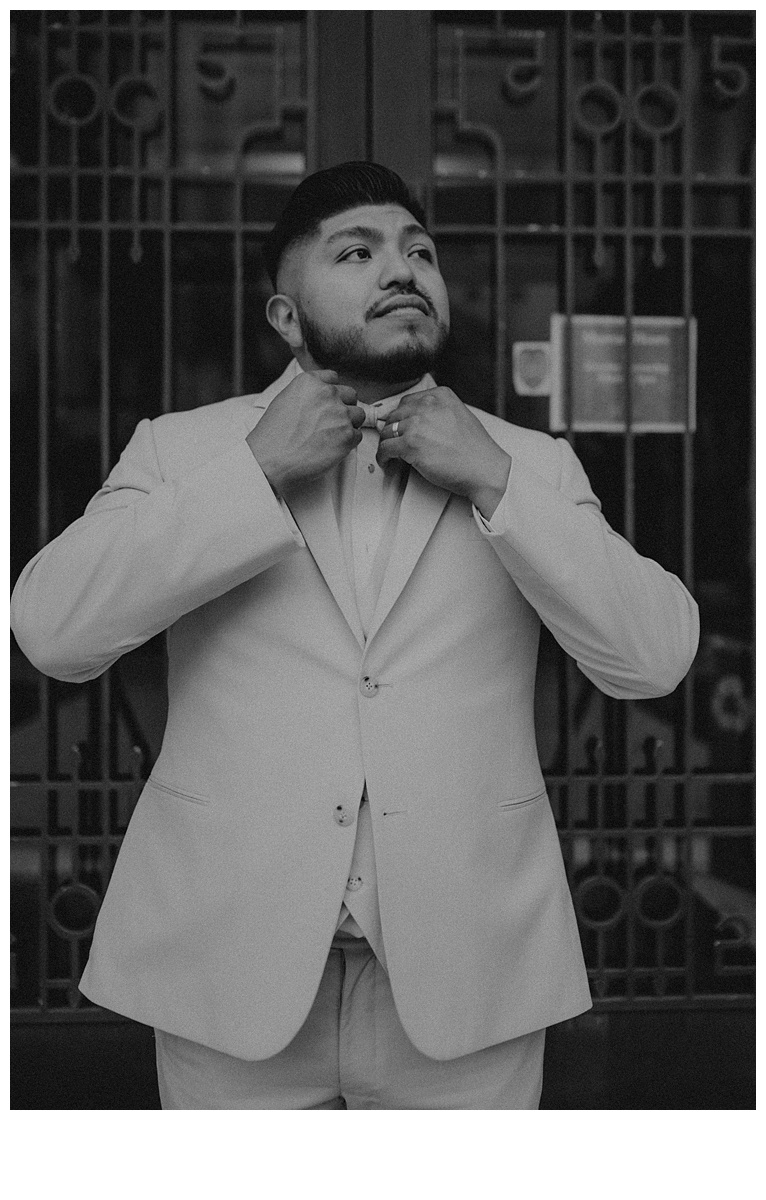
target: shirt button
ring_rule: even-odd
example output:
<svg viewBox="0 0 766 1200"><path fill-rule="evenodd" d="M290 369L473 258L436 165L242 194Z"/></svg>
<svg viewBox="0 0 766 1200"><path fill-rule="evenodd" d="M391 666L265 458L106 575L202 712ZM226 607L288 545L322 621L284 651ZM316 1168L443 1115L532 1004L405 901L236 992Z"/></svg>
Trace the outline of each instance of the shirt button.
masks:
<svg viewBox="0 0 766 1200"><path fill-rule="evenodd" d="M363 696L371 698L377 695L379 690L379 684L373 680L369 676L365 676L362 680L360 686L360 690Z"/></svg>
<svg viewBox="0 0 766 1200"><path fill-rule="evenodd" d="M334 818L337 824L344 826L354 823L354 815L350 812L342 805L338 805L334 811Z"/></svg>
<svg viewBox="0 0 766 1200"><path fill-rule="evenodd" d="M357 891L362 885L362 878L358 876L348 878L347 886L347 890L352 891Z"/></svg>

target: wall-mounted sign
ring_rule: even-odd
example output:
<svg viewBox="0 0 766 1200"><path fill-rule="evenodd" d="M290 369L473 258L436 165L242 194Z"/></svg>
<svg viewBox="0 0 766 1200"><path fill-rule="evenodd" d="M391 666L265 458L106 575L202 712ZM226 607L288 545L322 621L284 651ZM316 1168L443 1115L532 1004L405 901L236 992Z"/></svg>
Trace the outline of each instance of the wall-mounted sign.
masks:
<svg viewBox="0 0 766 1200"><path fill-rule="evenodd" d="M565 388L567 316L554 313L551 318L551 359L550 430L560 431L570 427L577 431L621 432L626 429L627 390L626 381L626 318L621 316L574 315L570 318L571 386L571 422L566 422ZM682 432L696 428L696 320L679 317L634 317L631 322L632 432Z"/></svg>
<svg viewBox="0 0 766 1200"><path fill-rule="evenodd" d="M512 365L514 390L518 396L549 396L551 391L551 343L526 341L512 343Z"/></svg>

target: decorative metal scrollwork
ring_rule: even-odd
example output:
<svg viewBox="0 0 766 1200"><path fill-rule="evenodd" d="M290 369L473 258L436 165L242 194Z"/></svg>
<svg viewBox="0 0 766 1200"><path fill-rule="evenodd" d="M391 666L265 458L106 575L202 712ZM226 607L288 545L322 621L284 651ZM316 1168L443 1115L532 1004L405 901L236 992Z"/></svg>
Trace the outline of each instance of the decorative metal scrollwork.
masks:
<svg viewBox="0 0 766 1200"><path fill-rule="evenodd" d="M636 914L643 924L656 930L668 929L680 919L684 911L686 894L684 888L673 876L663 873L645 877L635 888L633 894L633 903Z"/></svg>
<svg viewBox="0 0 766 1200"><path fill-rule="evenodd" d="M542 81L542 67L544 62L545 42L545 33L541 30L518 30L508 37L512 45L517 45L531 50L531 55L513 58L505 70L502 83L503 94L507 100L513 103L526 100L538 92Z"/></svg>
<svg viewBox="0 0 766 1200"><path fill-rule="evenodd" d="M49 94L49 109L52 115L58 122L71 128L78 128L88 124L98 115L101 109L100 87L97 81L82 73L70 72L57 78L51 86Z"/></svg>
<svg viewBox="0 0 766 1200"><path fill-rule="evenodd" d="M711 40L710 81L708 93L715 103L726 106L736 102L746 93L750 85L750 75L744 65L738 61L724 57L728 51L752 47L752 42L744 38L714 36Z"/></svg>
<svg viewBox="0 0 766 1200"><path fill-rule="evenodd" d="M159 123L163 108L155 86L150 79L141 75L128 75L119 79L112 89L110 104L113 115L120 123L134 132L146 134L152 132Z"/></svg>
<svg viewBox="0 0 766 1200"><path fill-rule="evenodd" d="M722 977L753 972L754 968L753 964L727 962L727 954L733 951L743 951L749 946L751 937L750 925L742 915L731 915L723 918L716 926L716 931L722 935L714 941L714 964L715 974Z"/></svg>
<svg viewBox="0 0 766 1200"><path fill-rule="evenodd" d="M575 904L580 922L589 929L601 931L614 927L626 913L626 893L619 883L608 875L596 874L580 882L575 891Z"/></svg>
<svg viewBox="0 0 766 1200"><path fill-rule="evenodd" d="M593 41L593 78L576 90L573 100L574 122L593 143L593 163L595 211L594 216L595 231L593 261L599 270L605 262L604 225L604 192L603 183L605 155L604 141L616 131L625 119L625 102L623 96L604 74L604 28L601 14L597 13L594 20Z"/></svg>
<svg viewBox="0 0 766 1200"><path fill-rule="evenodd" d="M719 677L712 691L710 702L710 711L716 726L723 732L740 736L746 733L750 726L754 715L752 702L747 695L743 678L737 674L732 673Z"/></svg>
<svg viewBox="0 0 766 1200"><path fill-rule="evenodd" d="M234 93L236 86L236 78L229 65L220 58L204 52L196 61L195 66L200 90L211 99L218 101L228 100Z"/></svg>
<svg viewBox="0 0 766 1200"><path fill-rule="evenodd" d="M69 182L70 198L70 235L68 254L71 261L76 261L80 254L78 218L79 188L78 168L80 131L94 121L102 110L102 94L99 82L86 74L76 71L67 71L52 82L48 94L48 107L53 119L69 130L69 152L71 173Z"/></svg>
<svg viewBox="0 0 766 1200"><path fill-rule="evenodd" d="M597 79L580 87L575 94L574 105L575 120L584 133L596 141L614 132L624 120L624 104L623 97L611 83L604 79Z"/></svg>
<svg viewBox="0 0 766 1200"><path fill-rule="evenodd" d="M662 243L662 231L664 224L663 183L664 169L663 165L662 142L673 134L680 125L682 118L682 98L678 91L662 78L663 24L658 18L652 25L653 80L640 87L633 97L632 110L633 121L639 135L652 143L653 187L653 243L652 260L655 267L659 269L665 264L665 254Z"/></svg>
<svg viewBox="0 0 766 1200"><path fill-rule="evenodd" d="M88 936L93 931L101 902L99 895L90 887L80 882L66 884L58 889L49 901L48 921L52 928L63 937L74 940Z"/></svg>
<svg viewBox="0 0 766 1200"><path fill-rule="evenodd" d="M657 139L667 137L680 125L682 116L682 106L680 94L666 82L654 82L643 85L633 96L633 119L638 129L646 138Z"/></svg>

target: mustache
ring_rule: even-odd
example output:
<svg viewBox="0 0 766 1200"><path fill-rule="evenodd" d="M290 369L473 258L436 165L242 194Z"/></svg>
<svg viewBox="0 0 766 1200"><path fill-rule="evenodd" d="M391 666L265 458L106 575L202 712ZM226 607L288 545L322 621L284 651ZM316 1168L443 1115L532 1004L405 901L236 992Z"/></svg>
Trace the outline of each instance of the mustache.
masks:
<svg viewBox="0 0 766 1200"><path fill-rule="evenodd" d="M415 296L422 300L427 307L429 315L436 316L436 312L435 307L429 295L414 284L409 284L392 292L369 308L365 314L365 319L369 320L375 317L381 308L385 307L390 301L402 297Z"/></svg>

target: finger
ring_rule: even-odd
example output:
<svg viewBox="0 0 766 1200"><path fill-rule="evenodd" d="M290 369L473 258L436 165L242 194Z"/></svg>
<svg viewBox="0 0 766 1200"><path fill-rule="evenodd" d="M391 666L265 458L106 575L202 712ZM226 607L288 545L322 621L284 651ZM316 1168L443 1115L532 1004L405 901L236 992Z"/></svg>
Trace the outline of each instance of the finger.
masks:
<svg viewBox="0 0 766 1200"><path fill-rule="evenodd" d="M403 414L402 414L401 405L383 418L379 418L377 423L382 436L383 430L389 430L395 421L399 421L401 422Z"/></svg>
<svg viewBox="0 0 766 1200"><path fill-rule="evenodd" d="M364 410L358 406L353 406L349 408L349 415L353 426L358 429L364 424L365 418Z"/></svg>
<svg viewBox="0 0 766 1200"><path fill-rule="evenodd" d="M393 420L388 419L380 431L380 437L382 441L393 440L403 437L406 430L406 418L400 416L398 418L393 413ZM396 431L394 431L394 425L396 425Z"/></svg>
<svg viewBox="0 0 766 1200"><path fill-rule="evenodd" d="M411 405L407 403L408 397L404 397L400 402L397 408L386 416L382 427L386 428L392 426L397 420L401 423L405 418L416 414L418 410L416 405Z"/></svg>
<svg viewBox="0 0 766 1200"><path fill-rule="evenodd" d="M401 459L406 458L407 454L406 446L403 443L401 438L391 437L380 442L376 457L379 464L382 468L389 461L393 459Z"/></svg>
<svg viewBox="0 0 766 1200"><path fill-rule="evenodd" d="M346 385L337 385L335 391L338 397L345 405L355 405L357 398L357 391L353 388Z"/></svg>
<svg viewBox="0 0 766 1200"><path fill-rule="evenodd" d="M322 369L311 372L310 373L323 382L332 384L337 382L338 378L338 374L336 371L327 369Z"/></svg>
<svg viewBox="0 0 766 1200"><path fill-rule="evenodd" d="M425 398L433 396L435 389L431 388L415 392L405 393L400 400L400 406L408 402L412 402L416 403L424 400Z"/></svg>

